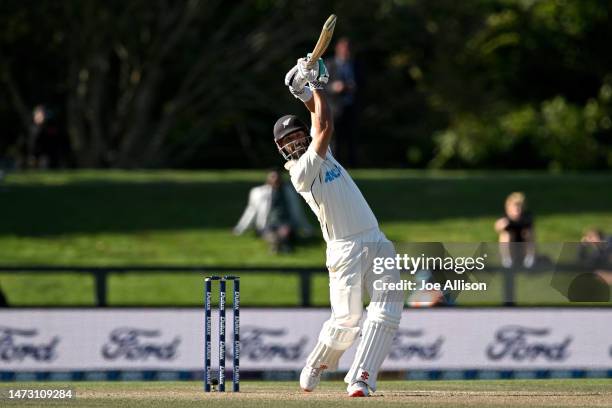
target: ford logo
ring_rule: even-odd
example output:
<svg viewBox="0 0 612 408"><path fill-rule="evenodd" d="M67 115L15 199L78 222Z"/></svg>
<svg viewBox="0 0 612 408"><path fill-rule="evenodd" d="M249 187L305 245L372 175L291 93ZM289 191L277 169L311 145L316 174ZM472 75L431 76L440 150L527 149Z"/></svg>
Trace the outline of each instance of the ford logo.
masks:
<svg viewBox="0 0 612 408"><path fill-rule="evenodd" d="M180 343L180 338L176 337L170 341L164 342L159 339L162 331L125 327L113 330L110 334L108 342L102 346L102 355L107 360L112 360L123 359L133 361L143 361L151 359L166 361L175 359L178 353L178 347Z"/></svg>
<svg viewBox="0 0 612 408"><path fill-rule="evenodd" d="M408 360L412 358L428 361L439 359L441 356L441 350L445 339L441 335L435 339L428 341L422 338L424 334L424 330L411 330L399 329L392 343L391 350L389 357L392 360Z"/></svg>
<svg viewBox="0 0 612 408"><path fill-rule="evenodd" d="M486 352L489 359L494 360L500 360L506 358L516 361L534 361L537 359L541 359L549 361L563 361L569 357L569 346L572 341L572 337L568 336L561 340L555 341L547 338L550 334L550 329L544 328L532 328L513 325L500 328L496 333L494 342L488 346Z"/></svg>
<svg viewBox="0 0 612 408"><path fill-rule="evenodd" d="M39 362L50 362L57 358L56 348L60 341L60 338L56 336L52 337L47 343L43 342L37 343L33 341L38 334L38 330L34 329L23 329L0 326L0 360L4 362L20 362L29 359Z"/></svg>

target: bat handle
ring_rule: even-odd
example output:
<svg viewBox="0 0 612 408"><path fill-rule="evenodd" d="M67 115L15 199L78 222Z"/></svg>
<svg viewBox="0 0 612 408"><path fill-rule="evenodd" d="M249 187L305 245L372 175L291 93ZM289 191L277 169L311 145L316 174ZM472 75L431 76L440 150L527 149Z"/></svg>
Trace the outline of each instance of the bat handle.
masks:
<svg viewBox="0 0 612 408"><path fill-rule="evenodd" d="M312 69L317 62L317 60L321 57L314 59L312 58L312 54L308 59L306 63L306 67L309 69Z"/></svg>

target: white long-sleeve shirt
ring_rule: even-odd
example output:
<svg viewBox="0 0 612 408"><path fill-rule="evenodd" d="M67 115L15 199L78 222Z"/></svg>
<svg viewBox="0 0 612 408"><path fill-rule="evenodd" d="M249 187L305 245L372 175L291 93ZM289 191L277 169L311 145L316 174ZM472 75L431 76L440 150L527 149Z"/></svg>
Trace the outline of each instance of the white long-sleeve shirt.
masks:
<svg viewBox="0 0 612 408"><path fill-rule="evenodd" d="M324 160L318 155L311 144L307 151L297 160L292 160L286 163L285 167L289 170L294 187L306 201L319 220L324 239L328 242L345 238L378 227L377 220L361 192L348 173L335 159L329 149Z"/></svg>

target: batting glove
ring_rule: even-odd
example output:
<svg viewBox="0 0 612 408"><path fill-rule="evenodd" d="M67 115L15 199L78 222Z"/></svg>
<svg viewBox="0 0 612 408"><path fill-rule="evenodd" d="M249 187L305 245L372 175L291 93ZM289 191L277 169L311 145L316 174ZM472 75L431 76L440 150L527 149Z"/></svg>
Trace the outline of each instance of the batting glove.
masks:
<svg viewBox="0 0 612 408"><path fill-rule="evenodd" d="M288 72L285 77L285 85L289 87L289 89L293 96L302 101L306 102L312 98L312 93L311 89L306 86L307 81L300 73L297 65L290 70Z"/></svg>
<svg viewBox="0 0 612 408"><path fill-rule="evenodd" d="M310 89L324 89L329 79L329 74L327 69L322 59L319 58L312 68L307 67L310 55L309 53L307 58L302 58L298 60L298 69L302 77L306 79L310 85Z"/></svg>

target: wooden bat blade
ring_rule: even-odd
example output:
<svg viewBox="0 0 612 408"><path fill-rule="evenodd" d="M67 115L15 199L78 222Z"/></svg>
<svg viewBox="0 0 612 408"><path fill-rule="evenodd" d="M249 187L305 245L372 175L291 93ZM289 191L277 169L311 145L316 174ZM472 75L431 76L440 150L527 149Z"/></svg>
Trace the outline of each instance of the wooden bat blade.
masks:
<svg viewBox="0 0 612 408"><path fill-rule="evenodd" d="M318 40L311 54L307 67L312 68L317 60L323 55L330 43L332 38L337 19L336 14L331 14L326 21L323 27Z"/></svg>

